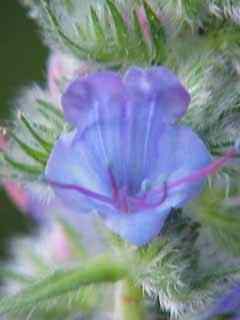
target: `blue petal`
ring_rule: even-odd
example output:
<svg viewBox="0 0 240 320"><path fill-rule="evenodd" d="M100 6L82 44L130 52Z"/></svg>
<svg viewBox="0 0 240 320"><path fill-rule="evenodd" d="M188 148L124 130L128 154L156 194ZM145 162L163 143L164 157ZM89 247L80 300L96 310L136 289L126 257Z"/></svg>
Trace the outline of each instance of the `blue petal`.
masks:
<svg viewBox="0 0 240 320"><path fill-rule="evenodd" d="M56 144L48 163L46 174L48 180L64 184L80 186L86 189L111 199L112 193L111 179L108 172L113 174L119 191L124 187L129 197L139 197L143 191L150 190L146 201L152 204L159 200L159 194L152 191L160 189L164 185L169 186L172 182L190 175L209 163L210 159L209 153L199 137L188 128L182 126L174 125L174 121L184 114L190 99L188 94L174 74L164 67L158 67L145 70L138 68L131 68L126 75L123 80L113 72L100 72L82 79L75 80L69 87L63 97L63 104L65 116L69 122L78 127L71 133L64 133ZM166 198L161 205L152 210L139 206L138 212L130 213L119 212L115 207L79 193L76 189L64 189L55 185L55 191L70 207L79 212L94 209L98 210L109 227L125 239L137 245L145 244L159 233L168 214L173 207L180 207L193 198L200 190L204 179L183 184L173 188L167 188Z"/></svg>
<svg viewBox="0 0 240 320"><path fill-rule="evenodd" d="M101 217L103 218L106 224L112 231L120 236L132 244L139 246L145 245L159 235L161 230L170 211L171 210L158 210L160 209L146 212L132 213L124 213L115 211L109 212L108 211L103 213L99 212Z"/></svg>
<svg viewBox="0 0 240 320"><path fill-rule="evenodd" d="M128 70L123 80L127 87L131 95L136 95L140 97L145 100L152 101L156 106L161 113L162 120L169 122L174 122L178 118L184 115L187 110L188 105L190 101L190 96L175 74L166 67L161 66L159 67L155 67L144 69L137 67L133 67Z"/></svg>
<svg viewBox="0 0 240 320"><path fill-rule="evenodd" d="M87 144L83 136L80 138L76 130L70 133L64 133L57 142L49 159L45 173L46 179L51 182L56 182L61 184L81 186L93 192L101 194L106 196L111 195L111 191L108 188L109 184L105 165L99 157L98 159L99 153ZM96 204L92 199L85 196L75 190L69 190L55 186L54 188L56 193L65 203L78 212L87 211L96 208Z"/></svg>
<svg viewBox="0 0 240 320"><path fill-rule="evenodd" d="M112 169L122 168L121 165L126 166L125 160L118 151L120 142L115 140L111 141L115 127L114 125L104 126L102 128L105 137L109 135L108 143L105 150L100 141L98 136L99 124L94 124L83 132L74 131L74 132L62 135L56 145L49 161L46 173L47 179L67 184L73 184L82 186L92 191L111 197L111 188L108 173L108 162L109 160L118 165ZM137 245L141 245L152 239L159 233L168 214L173 207L180 207L185 203L191 200L199 191L203 183L203 179L194 183L188 183L172 190L168 190L166 200L157 208L153 210L140 210L136 213L126 213L117 211L117 209L86 197L73 190L63 190L60 188L55 188L56 193L63 199L65 203L78 212L94 209L100 212L109 228L130 242ZM169 183L178 179L186 176L208 164L210 158L207 149L199 138L189 128L178 126L165 126L153 145L151 152L147 156L148 170L145 171L145 179L150 182L151 189L159 187L165 181ZM118 172L113 170L120 187L124 183L120 169ZM127 181L137 179L129 167L128 171L130 175ZM105 152L107 152L107 157L111 157L106 161L105 156ZM156 199L148 199L150 203Z"/></svg>
<svg viewBox="0 0 240 320"><path fill-rule="evenodd" d="M100 154L96 143L92 140L95 132L95 126L86 130L84 134L79 135L77 131L70 133L64 133L56 144L53 152L49 160L45 175L47 179L66 184L71 184L80 185L92 191L101 193L107 196L111 196L110 186L106 167L103 158L99 158ZM164 210L154 210L145 212L131 213L123 213L112 207L84 196L76 191L54 187L56 193L68 207L72 209L77 213L88 213L92 210L97 210L104 220L107 226L114 232L118 234L123 238L133 244L138 245L144 245L159 234L170 209Z"/></svg>
<svg viewBox="0 0 240 320"><path fill-rule="evenodd" d="M140 184L150 167L155 167L154 163L161 157L163 152L157 153L158 144L171 124L174 124L175 120L180 117L186 112L190 99L189 95L175 75L171 71L164 67L157 67L145 69L133 67L128 70L123 80L128 94L127 113L126 132L127 130L125 142L126 148L125 152L128 163L128 176L134 177L134 181L129 181L131 192L135 192L139 187ZM149 159L150 154L156 155Z"/></svg>
<svg viewBox="0 0 240 320"><path fill-rule="evenodd" d="M75 79L68 87L62 98L62 102L65 118L71 124L79 128L83 128L96 119L95 109L96 105L101 107L101 111L107 118L113 115L115 111L119 111L118 108L112 108L114 101L122 101L124 92L122 80L116 73L108 71L101 71L88 76Z"/></svg>
<svg viewBox="0 0 240 320"><path fill-rule="evenodd" d="M62 98L62 104L66 120L75 126L80 127L85 127L94 116L95 105L101 105L101 109L102 119L106 120L113 116L116 112L120 114L118 109L123 109L126 99L135 101L131 105L129 112L133 111L135 115L139 107L139 103L150 106L153 102L158 112L158 119L167 122L173 122L184 114L190 101L190 96L176 76L170 70L165 67L155 67L147 69L142 69L137 67L133 67L128 70L123 79L116 73L109 71L103 71L92 74L85 77L77 78L69 85Z"/></svg>
<svg viewBox="0 0 240 320"><path fill-rule="evenodd" d="M153 145L147 156L148 162L145 173L146 181L150 181L152 190L165 183L169 184L174 181L188 176L207 165L210 163L211 159L210 155L206 147L198 136L188 127L175 125L166 127L159 137L152 140L157 141L154 149ZM162 209L172 207L182 207L187 202L191 200L194 196L200 192L203 183L206 179L202 178L195 182L189 182L172 189L170 187L167 191L167 198L161 206Z"/></svg>

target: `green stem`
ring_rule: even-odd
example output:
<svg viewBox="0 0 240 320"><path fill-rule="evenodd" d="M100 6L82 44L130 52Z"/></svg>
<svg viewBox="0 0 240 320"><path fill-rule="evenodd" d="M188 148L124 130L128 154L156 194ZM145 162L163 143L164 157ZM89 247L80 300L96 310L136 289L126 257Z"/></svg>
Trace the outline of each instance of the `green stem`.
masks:
<svg viewBox="0 0 240 320"><path fill-rule="evenodd" d="M116 288L115 305L115 309L114 320L144 320L145 318L144 310L143 305L143 293L141 288L135 286L133 282L129 280L123 280L117 284Z"/></svg>
<svg viewBox="0 0 240 320"><path fill-rule="evenodd" d="M16 294L17 295L6 296L0 300L0 316L9 312L15 312L19 310L27 310L41 303L50 303L51 299L54 299L65 296L72 293L77 292L83 287L94 284L111 283L118 281L127 276L128 272L125 265L121 261L109 256L103 256L95 258L81 266L76 266L73 268L67 270L61 269L37 281Z"/></svg>

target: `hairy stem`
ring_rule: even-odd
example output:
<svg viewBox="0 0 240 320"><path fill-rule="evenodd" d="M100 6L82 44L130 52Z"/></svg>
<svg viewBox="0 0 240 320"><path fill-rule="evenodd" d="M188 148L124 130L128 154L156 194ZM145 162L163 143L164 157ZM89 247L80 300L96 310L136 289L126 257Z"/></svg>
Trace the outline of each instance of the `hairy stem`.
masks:
<svg viewBox="0 0 240 320"><path fill-rule="evenodd" d="M141 288L135 286L132 281L128 280L123 280L116 285L115 301L114 320L144 320L145 318L143 303L143 293Z"/></svg>

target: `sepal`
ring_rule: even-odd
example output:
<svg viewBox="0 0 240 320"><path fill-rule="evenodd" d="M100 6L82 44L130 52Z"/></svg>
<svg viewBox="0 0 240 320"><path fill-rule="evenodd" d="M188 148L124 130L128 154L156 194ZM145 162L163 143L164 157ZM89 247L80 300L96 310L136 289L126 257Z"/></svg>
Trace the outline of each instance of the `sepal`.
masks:
<svg viewBox="0 0 240 320"><path fill-rule="evenodd" d="M158 16L157 11L146 1L140 1L140 6L137 2L125 1L124 5L119 1L106 0L103 5L90 2L80 15L79 10L83 6L79 1L69 1L69 5L76 9L69 12L66 4L61 4L57 1L50 1L42 0L40 1L32 1L31 8L37 13L35 16L43 29L45 39L50 46L71 53L79 59L94 61L112 68L125 68L130 65L142 65L161 64L165 61L166 49L166 44L165 31L162 23ZM147 20L143 22L148 24L150 34L147 39L139 14L140 10L144 8L146 19Z"/></svg>
<svg viewBox="0 0 240 320"><path fill-rule="evenodd" d="M24 182L37 181L44 171L51 151L57 139L62 131L65 127L65 124L62 111L53 103L43 99L37 98L34 101L34 105L28 107L36 108L35 109L32 116L28 113L18 112L12 129L5 130L5 138L6 142L4 147L1 151L1 171L0 175L5 178L16 180L16 178Z"/></svg>

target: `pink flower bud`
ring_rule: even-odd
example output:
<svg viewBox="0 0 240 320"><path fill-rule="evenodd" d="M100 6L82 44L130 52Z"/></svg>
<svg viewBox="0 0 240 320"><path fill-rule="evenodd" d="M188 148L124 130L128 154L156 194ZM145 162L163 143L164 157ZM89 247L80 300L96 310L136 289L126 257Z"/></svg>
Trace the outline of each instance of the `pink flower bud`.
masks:
<svg viewBox="0 0 240 320"><path fill-rule="evenodd" d="M53 259L57 262L62 263L66 261L70 258L72 254L69 242L63 229L60 225L55 225L52 231L49 236L50 236L49 242L51 245L51 254Z"/></svg>
<svg viewBox="0 0 240 320"><path fill-rule="evenodd" d="M64 83L73 78L80 75L84 75L90 72L91 69L89 65L85 63L77 61L77 60L59 52L53 52L49 59L48 68L48 87L50 95L55 99L59 101L64 88Z"/></svg>
<svg viewBox="0 0 240 320"><path fill-rule="evenodd" d="M28 198L26 193L20 185L16 183L9 180L5 180L3 183L3 185L11 200L15 203L18 208L24 211L27 209ZM2 133L0 133L0 151L5 149L7 144L6 138L4 132Z"/></svg>

